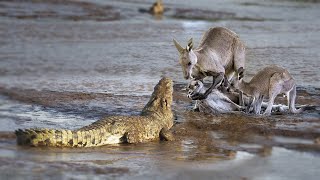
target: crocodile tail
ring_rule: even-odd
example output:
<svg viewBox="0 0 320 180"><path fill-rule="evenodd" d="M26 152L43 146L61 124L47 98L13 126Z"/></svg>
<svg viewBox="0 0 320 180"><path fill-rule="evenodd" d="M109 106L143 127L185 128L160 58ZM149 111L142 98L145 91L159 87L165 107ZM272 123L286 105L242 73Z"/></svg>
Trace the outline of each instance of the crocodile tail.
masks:
<svg viewBox="0 0 320 180"><path fill-rule="evenodd" d="M89 129L80 129L75 131L67 130L42 129L28 129L22 130L20 129L15 131L17 138L17 145L38 146L61 147L91 147L104 145L109 144L113 144L120 143L126 140L124 136L123 138L123 134L113 134L107 131L105 127L99 127L101 128Z"/></svg>
<svg viewBox="0 0 320 180"><path fill-rule="evenodd" d="M28 129L22 130L20 129L15 131L15 133L17 137L17 144L19 145L40 146L63 147L68 147L72 146L73 136L73 135L72 131L68 130L63 130L43 129Z"/></svg>

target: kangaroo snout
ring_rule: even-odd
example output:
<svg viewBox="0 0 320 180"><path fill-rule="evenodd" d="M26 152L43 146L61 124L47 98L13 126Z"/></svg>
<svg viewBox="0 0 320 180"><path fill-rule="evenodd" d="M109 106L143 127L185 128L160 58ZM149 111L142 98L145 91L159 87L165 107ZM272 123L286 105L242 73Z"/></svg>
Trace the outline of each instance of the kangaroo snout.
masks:
<svg viewBox="0 0 320 180"><path fill-rule="evenodd" d="M183 70L184 79L188 80L189 78L190 80L190 75L188 71Z"/></svg>
<svg viewBox="0 0 320 180"><path fill-rule="evenodd" d="M192 74L188 72L186 73L185 73L184 77L186 80L193 79L192 75L190 75Z"/></svg>

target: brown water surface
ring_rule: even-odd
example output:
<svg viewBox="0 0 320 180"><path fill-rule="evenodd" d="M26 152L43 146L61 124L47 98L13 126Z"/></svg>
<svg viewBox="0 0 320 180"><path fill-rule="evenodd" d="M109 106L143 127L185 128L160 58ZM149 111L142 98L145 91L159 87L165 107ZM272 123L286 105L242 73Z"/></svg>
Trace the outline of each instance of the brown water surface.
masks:
<svg viewBox="0 0 320 180"><path fill-rule="evenodd" d="M319 71L320 49L320 4L301 1L266 1L236 0L214 1L204 0L194 1L188 0L164 1L167 9L163 17L154 17L146 13L140 13L138 9L147 9L153 1L148 0L80 1L30 1L0 1L0 179L192 179L318 179L320 164L320 75ZM173 37L183 44L192 36L197 46L204 31L214 26L225 26L237 32L247 45L247 64L245 78L250 79L258 70L267 65L276 64L287 68L297 81L297 104L311 106L304 113L296 115L287 114L281 115L274 114L268 117L248 115L241 113L222 115L209 115L191 111L194 103L187 98L185 88L187 82L183 78L178 61L178 54L172 42ZM92 148L38 148L20 147L16 145L14 131L19 128L43 127L75 129L89 124L104 116L113 115L137 115L148 100L154 86L163 75L174 79L174 101L175 125L173 129L176 140L171 142L155 142L132 145L125 144ZM279 97L276 103L286 103L283 98Z"/></svg>

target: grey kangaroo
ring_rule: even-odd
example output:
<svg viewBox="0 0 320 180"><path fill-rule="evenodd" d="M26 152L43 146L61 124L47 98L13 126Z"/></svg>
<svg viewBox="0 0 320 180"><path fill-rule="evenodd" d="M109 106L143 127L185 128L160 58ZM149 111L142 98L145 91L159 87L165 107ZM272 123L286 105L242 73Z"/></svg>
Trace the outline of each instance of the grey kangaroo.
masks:
<svg viewBox="0 0 320 180"><path fill-rule="evenodd" d="M264 97L269 97L268 106L264 113L266 115L270 115L274 101L277 95L282 93L286 94L290 113L301 113L305 108L295 109L296 89L296 85L295 81L289 72L284 68L273 65L265 68L261 70L252 78L250 82L246 82L242 79L235 81L234 87L238 89L244 93L253 97L253 101L251 106L253 106L253 110L255 114L260 114L261 109L261 105L263 101Z"/></svg>
<svg viewBox="0 0 320 180"><path fill-rule="evenodd" d="M183 73L185 79L192 79L201 80L208 76L213 77L213 81L209 89L207 89L205 93L201 94L194 94L192 97L193 100L200 99L198 100L205 99L212 91L215 88L224 80L224 85L227 86L228 82L234 75L236 73L237 77L243 77L245 62L245 47L244 43L240 40L238 35L234 32L226 28L222 27L217 27L213 28L210 28L203 36L198 47L193 50L193 45L192 38L188 41L188 45L184 49L174 38L173 41L180 55L179 62L182 67Z"/></svg>

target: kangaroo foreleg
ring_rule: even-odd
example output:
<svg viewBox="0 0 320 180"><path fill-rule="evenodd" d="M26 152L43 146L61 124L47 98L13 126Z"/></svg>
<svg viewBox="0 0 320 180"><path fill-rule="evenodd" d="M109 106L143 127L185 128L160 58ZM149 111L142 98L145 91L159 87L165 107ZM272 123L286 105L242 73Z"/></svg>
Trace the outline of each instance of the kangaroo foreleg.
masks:
<svg viewBox="0 0 320 180"><path fill-rule="evenodd" d="M208 88L204 94L199 94L199 93L192 96L191 98L194 100L201 100L206 99L208 95L212 92L213 89L217 88L217 86L221 83L224 78L224 73L220 72L222 73L217 74L219 75L215 77L213 75L213 82L210 87L209 90Z"/></svg>
<svg viewBox="0 0 320 180"><path fill-rule="evenodd" d="M228 92L229 91L230 83L227 76L225 74L224 77L222 81L222 86L221 84L220 90L223 92Z"/></svg>
<svg viewBox="0 0 320 180"><path fill-rule="evenodd" d="M246 112L249 113L252 111L253 111L255 104L255 100L256 98L252 96L249 98L248 106L247 104Z"/></svg>
<svg viewBox="0 0 320 180"><path fill-rule="evenodd" d="M255 106L256 112L256 114L260 114L262 104L264 96L263 98L263 96L259 96L258 100L255 105L257 106Z"/></svg>
<svg viewBox="0 0 320 180"><path fill-rule="evenodd" d="M243 95L242 91L239 91L239 105L241 106L245 106L244 99L243 100Z"/></svg>
<svg viewBox="0 0 320 180"><path fill-rule="evenodd" d="M242 67L240 67L237 71L238 78L239 80L243 78L244 76L244 68Z"/></svg>

